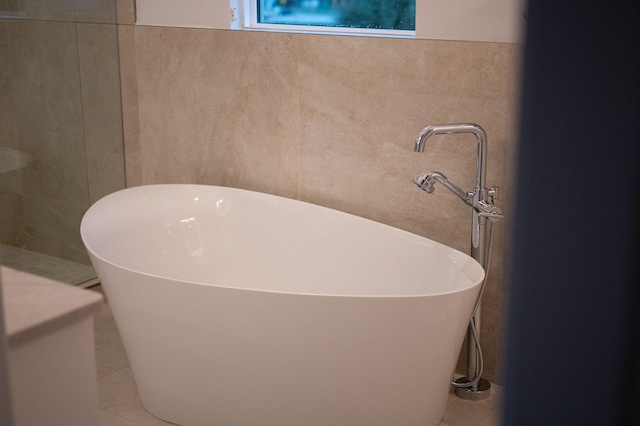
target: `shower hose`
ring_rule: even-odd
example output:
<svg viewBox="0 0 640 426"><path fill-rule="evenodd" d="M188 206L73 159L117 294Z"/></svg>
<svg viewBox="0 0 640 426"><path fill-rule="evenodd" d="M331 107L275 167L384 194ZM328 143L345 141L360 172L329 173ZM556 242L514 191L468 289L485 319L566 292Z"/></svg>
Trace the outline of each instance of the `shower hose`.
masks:
<svg viewBox="0 0 640 426"><path fill-rule="evenodd" d="M487 254L483 267L485 271L485 275L472 314L469 326L475 345L475 355L476 364L474 369L475 373L472 378L467 377L467 382L458 382L452 381L452 383L455 387L462 388L476 387L483 373L484 364L481 346L480 345L480 334L476 322L475 316L481 305L483 295L486 285L489 273L489 269L491 260L494 237L495 222L490 220L489 239Z"/></svg>

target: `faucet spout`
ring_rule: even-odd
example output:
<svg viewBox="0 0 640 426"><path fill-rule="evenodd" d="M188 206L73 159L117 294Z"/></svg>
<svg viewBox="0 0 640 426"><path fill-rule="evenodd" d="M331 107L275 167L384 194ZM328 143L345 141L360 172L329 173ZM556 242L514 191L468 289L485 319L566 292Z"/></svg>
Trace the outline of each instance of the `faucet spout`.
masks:
<svg viewBox="0 0 640 426"><path fill-rule="evenodd" d="M480 191L485 190L486 172L486 151L487 139L485 131L479 125L472 123L460 124L430 125L421 130L416 140L414 150L417 152L424 152L425 143L428 138L435 135L461 133L471 133L475 134L477 141L477 172L475 190Z"/></svg>

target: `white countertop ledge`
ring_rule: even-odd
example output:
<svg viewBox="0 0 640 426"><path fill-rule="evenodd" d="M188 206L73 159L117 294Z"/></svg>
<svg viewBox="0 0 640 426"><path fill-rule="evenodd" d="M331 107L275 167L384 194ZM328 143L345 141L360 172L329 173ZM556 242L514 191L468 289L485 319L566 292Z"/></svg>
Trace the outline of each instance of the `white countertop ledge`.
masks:
<svg viewBox="0 0 640 426"><path fill-rule="evenodd" d="M5 321L7 340L10 348L59 329L83 319L97 311L102 304L103 297L100 293L75 287L42 277L3 266L0 270L2 282Z"/></svg>

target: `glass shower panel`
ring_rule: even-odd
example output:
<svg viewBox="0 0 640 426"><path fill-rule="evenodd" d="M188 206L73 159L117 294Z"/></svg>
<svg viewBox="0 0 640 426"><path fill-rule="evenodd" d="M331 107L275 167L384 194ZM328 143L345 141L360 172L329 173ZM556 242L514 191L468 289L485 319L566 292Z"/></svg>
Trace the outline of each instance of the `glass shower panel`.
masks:
<svg viewBox="0 0 640 426"><path fill-rule="evenodd" d="M95 277L79 235L79 225L83 214L93 201L125 186L115 0L68 1L0 0L0 94L0 171L0 256L4 265L45 276L75 285L87 285L95 282Z"/></svg>

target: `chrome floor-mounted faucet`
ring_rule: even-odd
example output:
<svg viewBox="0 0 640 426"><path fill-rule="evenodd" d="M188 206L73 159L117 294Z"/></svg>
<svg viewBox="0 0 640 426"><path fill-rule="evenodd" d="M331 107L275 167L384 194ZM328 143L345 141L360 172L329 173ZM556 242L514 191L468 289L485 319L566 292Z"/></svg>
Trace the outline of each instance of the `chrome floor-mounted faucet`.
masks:
<svg viewBox="0 0 640 426"><path fill-rule="evenodd" d="M503 218L502 210L496 206L498 195L498 187L486 188L487 137L485 132L478 124L462 124L430 125L421 130L415 142L415 152L424 152L426 142L431 136L444 134L471 133L475 135L477 140L477 158L475 187L467 193L450 181L441 172L426 172L416 176L413 180L418 187L431 194L434 190L437 181L472 208L471 251L471 256L479 262L485 269L485 277L467 333L468 355L467 376L455 381L456 394L462 398L479 400L489 396L490 388L490 383L481 377L483 366L482 353L480 347L479 333L480 329L480 309L481 299L486 283L486 278L491 254L491 250L486 251L486 225L487 219L493 223ZM492 237L489 246L491 247Z"/></svg>
<svg viewBox="0 0 640 426"><path fill-rule="evenodd" d="M429 137L442 134L473 133L477 139L477 158L476 183L472 191L466 193L450 181L440 172L426 172L415 177L413 181L422 189L429 193L433 193L435 180L440 183L473 208L472 248L479 248L481 238L481 218L485 217L496 222L503 217L500 209L495 206L498 196L498 187L485 188L486 175L487 139L485 131L478 124L449 124L427 126L421 131L416 140L415 147L415 152L423 152L426 141ZM484 266L484 258L480 259L475 258Z"/></svg>

